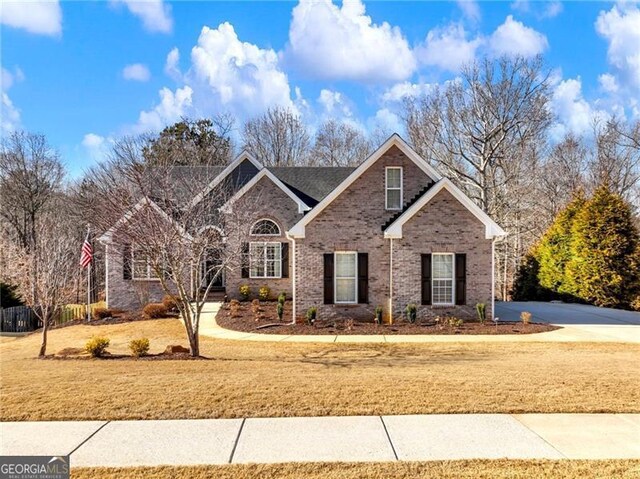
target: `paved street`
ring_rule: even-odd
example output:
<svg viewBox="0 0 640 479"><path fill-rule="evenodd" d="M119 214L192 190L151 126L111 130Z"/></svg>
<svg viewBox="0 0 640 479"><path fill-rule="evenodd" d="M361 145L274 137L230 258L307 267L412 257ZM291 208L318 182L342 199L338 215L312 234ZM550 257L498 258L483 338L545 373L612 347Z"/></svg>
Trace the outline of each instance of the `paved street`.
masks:
<svg viewBox="0 0 640 479"><path fill-rule="evenodd" d="M640 414L463 414L435 415L271 418L191 420L29 422L0 423L0 455L71 455L71 467L90 466L135 466L328 461L406 461L486 458L550 458L595 459L640 458Z"/></svg>

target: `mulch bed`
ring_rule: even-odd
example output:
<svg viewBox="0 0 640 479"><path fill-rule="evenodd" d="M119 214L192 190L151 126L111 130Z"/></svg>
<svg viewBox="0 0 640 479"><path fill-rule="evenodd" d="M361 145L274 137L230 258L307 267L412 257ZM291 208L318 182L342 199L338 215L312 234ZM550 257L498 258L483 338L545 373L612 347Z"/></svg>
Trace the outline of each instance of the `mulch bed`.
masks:
<svg viewBox="0 0 640 479"><path fill-rule="evenodd" d="M248 302L241 303L238 311L233 315L229 303L225 303L217 314L216 321L223 328L238 331L266 334L317 335L466 335L529 334L555 330L560 328L549 324L531 323L525 326L521 323L500 321L497 327L491 320L482 324L476 321L465 321L460 327L452 327L438 324L434 321L424 322L419 321L413 324L403 320L397 322L392 325L386 324L377 325L372 321L347 320L341 319L317 320L313 326L306 323L290 324L292 315L292 308L291 301L286 301L284 310L283 321L278 320L276 312L276 302L261 302L257 312L253 312L254 307Z"/></svg>
<svg viewBox="0 0 640 479"><path fill-rule="evenodd" d="M69 321L64 323L52 326L49 330L62 328L76 325L99 326L126 323L136 321L142 321L162 319L173 319L179 316L176 314L169 314L164 318L150 318L143 314L141 310L131 311L112 310L114 316L102 319L93 319L89 322L86 321L86 318Z"/></svg>

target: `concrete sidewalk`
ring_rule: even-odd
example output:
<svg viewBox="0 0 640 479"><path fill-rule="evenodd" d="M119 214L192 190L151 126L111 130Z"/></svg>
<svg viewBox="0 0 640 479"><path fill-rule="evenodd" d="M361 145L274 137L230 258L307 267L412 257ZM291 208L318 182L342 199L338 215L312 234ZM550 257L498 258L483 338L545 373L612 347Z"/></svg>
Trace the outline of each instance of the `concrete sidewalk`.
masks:
<svg viewBox="0 0 640 479"><path fill-rule="evenodd" d="M581 342L616 343L640 343L640 326L634 325L605 326L601 325L563 325L561 329L542 333L515 335L384 335L288 335L244 332L230 330L223 328L216 323L215 318L222 303L207 303L202 312L199 334L218 339L256 341L287 342L342 343L436 343L487 342L491 343L500 342Z"/></svg>
<svg viewBox="0 0 640 479"><path fill-rule="evenodd" d="M71 466L105 466L122 467L137 466L330 461L413 461L485 458L540 459L607 459L640 458L640 414L467 414L435 415L272 418L126 421L0 422L0 455L71 455Z"/></svg>

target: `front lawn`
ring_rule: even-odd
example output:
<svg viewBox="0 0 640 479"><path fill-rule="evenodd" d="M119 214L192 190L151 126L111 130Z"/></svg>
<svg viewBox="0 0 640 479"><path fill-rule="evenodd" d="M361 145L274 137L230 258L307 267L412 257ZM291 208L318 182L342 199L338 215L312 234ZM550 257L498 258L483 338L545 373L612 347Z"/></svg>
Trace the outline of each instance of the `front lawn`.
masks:
<svg viewBox="0 0 640 479"><path fill-rule="evenodd" d="M303 477L309 479L359 479L365 477L371 478L402 479L434 478L443 479L518 479L541 478L585 479L608 478L630 479L640 477L640 460L603 460L593 461L561 460L461 460L455 461L368 463L316 463L294 464L202 466L178 467L98 468L72 469L71 478L76 479L220 479L298 479Z"/></svg>
<svg viewBox="0 0 640 479"><path fill-rule="evenodd" d="M260 342L202 339L201 352L207 359L193 361L175 360L156 361L99 359L36 359L40 337L35 334L24 338L4 338L0 345L0 420L19 420L215 418L220 417L446 413L604 412L640 412L640 389L636 386L640 372L640 344L565 343L327 344ZM181 323L176 318L97 326L77 325L50 331L50 353L69 348L81 348L93 334L110 337L109 351L115 354L129 354L127 345L131 339L146 337L151 341L151 353L161 353L169 343L187 345Z"/></svg>

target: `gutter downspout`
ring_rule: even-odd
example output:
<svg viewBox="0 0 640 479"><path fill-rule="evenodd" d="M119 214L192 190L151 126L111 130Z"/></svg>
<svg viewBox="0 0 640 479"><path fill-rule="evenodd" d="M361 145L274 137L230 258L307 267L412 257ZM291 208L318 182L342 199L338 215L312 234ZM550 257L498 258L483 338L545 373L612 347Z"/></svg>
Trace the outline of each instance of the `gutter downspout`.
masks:
<svg viewBox="0 0 640 479"><path fill-rule="evenodd" d="M296 323L296 278L297 274L296 263L296 245L295 238L290 236L287 232L287 238L291 240L291 249L292 267L292 320L290 324L295 325Z"/></svg>
<svg viewBox="0 0 640 479"><path fill-rule="evenodd" d="M389 324L393 324L393 238L390 238L390 260L389 283Z"/></svg>
<svg viewBox="0 0 640 479"><path fill-rule="evenodd" d="M492 274L491 289L491 308L492 320L496 321L495 320L495 248L496 236L492 240L492 245L491 268Z"/></svg>

